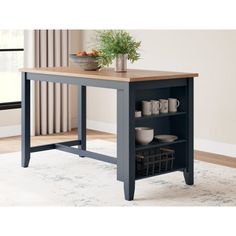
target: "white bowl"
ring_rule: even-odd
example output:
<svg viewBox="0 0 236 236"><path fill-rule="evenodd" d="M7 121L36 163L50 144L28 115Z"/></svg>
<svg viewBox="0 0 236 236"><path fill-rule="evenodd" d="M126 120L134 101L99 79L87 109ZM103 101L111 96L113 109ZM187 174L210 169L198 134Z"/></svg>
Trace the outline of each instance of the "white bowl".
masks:
<svg viewBox="0 0 236 236"><path fill-rule="evenodd" d="M135 137L137 142L143 145L147 145L148 144L153 140L154 136L154 129L153 129L149 127L136 127L135 130Z"/></svg>

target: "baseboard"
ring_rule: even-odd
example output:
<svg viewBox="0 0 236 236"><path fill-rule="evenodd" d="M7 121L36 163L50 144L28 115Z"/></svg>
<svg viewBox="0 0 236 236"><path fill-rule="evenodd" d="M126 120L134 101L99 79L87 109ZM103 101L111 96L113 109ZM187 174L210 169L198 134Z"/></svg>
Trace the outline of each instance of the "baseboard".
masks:
<svg viewBox="0 0 236 236"><path fill-rule="evenodd" d="M7 137L16 136L21 135L21 125L14 125L10 126L4 126L0 127L0 138Z"/></svg>
<svg viewBox="0 0 236 236"><path fill-rule="evenodd" d="M204 139L196 139L198 138L194 139L194 149L196 150L203 151L211 153L219 154L221 155L228 156L236 158L236 145L224 143L213 141L208 140Z"/></svg>
<svg viewBox="0 0 236 236"><path fill-rule="evenodd" d="M111 123L107 123L98 121L91 120L87 120L87 128L90 129L94 130L101 131L114 134L116 133L116 124Z"/></svg>
<svg viewBox="0 0 236 236"><path fill-rule="evenodd" d="M116 134L116 124L103 122L91 120L87 120L87 129L95 130L109 133ZM77 128L77 120L76 118L72 118L72 128Z"/></svg>
<svg viewBox="0 0 236 236"><path fill-rule="evenodd" d="M94 130L101 131L114 134L116 133L116 124L101 122L99 121L87 120L87 128L90 129ZM21 135L21 125L14 125L10 126L4 126L0 127L0 138L7 137L16 136ZM77 128L77 120L76 118L72 118L72 128Z"/></svg>

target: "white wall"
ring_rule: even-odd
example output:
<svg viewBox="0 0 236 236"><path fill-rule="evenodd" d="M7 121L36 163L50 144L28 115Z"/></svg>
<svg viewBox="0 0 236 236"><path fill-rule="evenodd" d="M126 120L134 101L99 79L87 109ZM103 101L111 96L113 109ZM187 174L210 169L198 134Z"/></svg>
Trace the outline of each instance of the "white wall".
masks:
<svg viewBox="0 0 236 236"><path fill-rule="evenodd" d="M192 72L197 72L201 75L195 79L195 101L194 116L195 124L194 128L195 134L196 148L212 152L216 149L218 153L232 155L236 155L236 140L235 136L236 130L236 76L235 72L236 58L236 31L229 31L221 30L217 31L201 30L197 31L189 30L130 30L131 34L137 39L142 41L141 52L142 59L135 63L129 65L129 68L181 71ZM116 100L115 93L109 94L109 100L107 102L108 92L104 90L102 94L93 88L93 93L90 99L91 103L95 102L98 95L100 96L100 103L108 105L111 113L116 114ZM99 106L93 106L89 104L89 119L103 121L115 124L115 116L107 118L107 113L102 113ZM83 31L84 49L88 45L89 40L93 32L89 31ZM227 152L229 148L231 148L232 152Z"/></svg>

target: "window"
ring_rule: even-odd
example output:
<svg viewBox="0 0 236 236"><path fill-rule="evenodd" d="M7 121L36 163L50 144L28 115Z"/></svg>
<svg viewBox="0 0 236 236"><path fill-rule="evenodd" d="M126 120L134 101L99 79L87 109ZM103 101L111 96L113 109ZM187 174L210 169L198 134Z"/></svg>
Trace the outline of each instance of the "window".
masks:
<svg viewBox="0 0 236 236"><path fill-rule="evenodd" d="M6 109L21 108L21 75L19 71L18 72L19 68L23 67L24 39L24 30L0 30L0 110Z"/></svg>

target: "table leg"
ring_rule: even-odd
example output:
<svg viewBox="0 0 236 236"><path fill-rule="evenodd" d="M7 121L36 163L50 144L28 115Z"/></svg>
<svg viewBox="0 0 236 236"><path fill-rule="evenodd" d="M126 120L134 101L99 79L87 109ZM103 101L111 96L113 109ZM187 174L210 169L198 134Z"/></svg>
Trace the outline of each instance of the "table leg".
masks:
<svg viewBox="0 0 236 236"><path fill-rule="evenodd" d="M123 90L118 90L117 103L118 107L117 112L118 110L117 134L117 159L118 157L117 164L117 177L124 182L124 192L126 200L133 200L135 188L135 130L134 132L135 124L134 118L135 108L135 94L133 89L127 84L127 88Z"/></svg>
<svg viewBox="0 0 236 236"><path fill-rule="evenodd" d="M124 135L123 131L124 117L123 113L124 111L124 94L123 90L119 89L117 91L117 180L122 181L124 180L123 160L124 158L123 148L124 144Z"/></svg>
<svg viewBox="0 0 236 236"><path fill-rule="evenodd" d="M24 167L28 167L30 159L30 80L27 80L27 73L22 73L22 94L21 113L21 166Z"/></svg>
<svg viewBox="0 0 236 236"><path fill-rule="evenodd" d="M191 185L195 184L194 183L194 163L193 138L193 105L194 107L193 100L193 78L189 78L191 79L188 79L187 95L188 107L188 112L187 131L188 132L187 135L188 139L187 146L187 167L184 171L184 176L186 184Z"/></svg>
<svg viewBox="0 0 236 236"><path fill-rule="evenodd" d="M81 140L81 148L82 150L86 150L86 86L84 86L78 85L78 139ZM82 155L81 157L83 157Z"/></svg>

